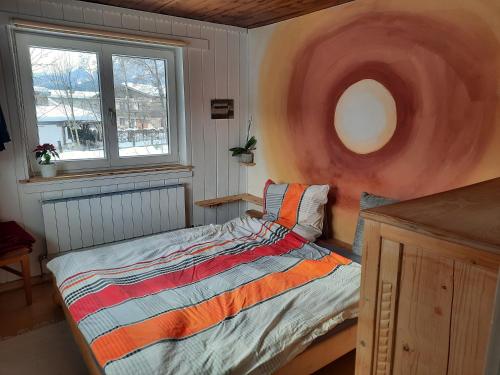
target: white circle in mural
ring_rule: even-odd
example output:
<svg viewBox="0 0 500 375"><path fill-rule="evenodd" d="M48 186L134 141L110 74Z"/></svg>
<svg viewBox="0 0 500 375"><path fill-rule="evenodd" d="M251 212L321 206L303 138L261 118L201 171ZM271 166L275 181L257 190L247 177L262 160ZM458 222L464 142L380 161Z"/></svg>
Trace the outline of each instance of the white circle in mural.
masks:
<svg viewBox="0 0 500 375"><path fill-rule="evenodd" d="M367 154L378 150L388 143L395 131L397 122L396 104L394 98L384 85L372 79L365 79L355 83L346 89L338 101L335 112L334 123L335 129L342 143L350 150L359 154Z"/></svg>

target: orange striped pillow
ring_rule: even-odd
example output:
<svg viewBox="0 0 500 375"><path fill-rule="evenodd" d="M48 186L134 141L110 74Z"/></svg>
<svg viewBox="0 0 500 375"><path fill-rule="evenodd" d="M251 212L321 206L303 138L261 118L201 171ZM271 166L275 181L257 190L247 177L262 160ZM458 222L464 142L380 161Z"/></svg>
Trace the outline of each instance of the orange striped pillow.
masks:
<svg viewBox="0 0 500 375"><path fill-rule="evenodd" d="M313 241L321 235L323 226L324 216L324 206L327 202L327 197L329 189L329 185L310 185L294 183L288 184L276 184L271 180L267 180L264 190L264 220L274 221L294 231L308 240Z"/></svg>

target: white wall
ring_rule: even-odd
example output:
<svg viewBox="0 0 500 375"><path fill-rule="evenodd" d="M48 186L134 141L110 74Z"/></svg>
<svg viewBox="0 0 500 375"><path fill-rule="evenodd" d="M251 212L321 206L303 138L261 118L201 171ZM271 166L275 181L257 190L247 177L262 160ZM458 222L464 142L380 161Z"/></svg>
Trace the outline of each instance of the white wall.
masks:
<svg viewBox="0 0 500 375"><path fill-rule="evenodd" d="M0 221L15 220L25 226L37 239L32 258L33 275L38 273L37 260L39 255L45 251L43 224L40 201L47 197L76 195L118 189L122 186L142 187L179 181L187 184L188 214L191 224L198 225L224 222L240 213L246 205L236 203L213 209L203 209L194 205L194 201L246 191L247 172L227 150L244 142L248 111L248 81L247 30L229 26L219 25L150 13L69 0L2 0L0 5L0 102L14 142L7 144L7 150L0 153L0 181L2 188L0 203ZM19 184L18 181L28 177L25 147L23 143L23 125L19 119L14 66L10 49L8 25L13 17L78 26L88 25L128 33L183 38L191 42L183 51L185 89L186 127L186 162L194 166L193 173L123 176L118 180L105 179L80 181L76 188L63 184L43 184L35 186ZM214 98L230 98L235 100L235 118L231 120L210 120L210 100ZM7 280L4 272L0 272L0 282Z"/></svg>
<svg viewBox="0 0 500 375"><path fill-rule="evenodd" d="M252 117L254 125L252 132L257 137L257 149L255 152L255 167L248 170L248 177L247 192L262 197L265 183L270 176L265 159L264 147L266 140L263 136L261 130L262 122L259 104L259 78L260 66L263 56L266 51L268 38L265 36L269 35L276 26L276 24L266 26L260 27L249 30L248 37L249 35L249 50L251 54L253 63L249 67L249 77L251 77L249 81L249 112ZM251 206L255 209L260 209L259 207Z"/></svg>

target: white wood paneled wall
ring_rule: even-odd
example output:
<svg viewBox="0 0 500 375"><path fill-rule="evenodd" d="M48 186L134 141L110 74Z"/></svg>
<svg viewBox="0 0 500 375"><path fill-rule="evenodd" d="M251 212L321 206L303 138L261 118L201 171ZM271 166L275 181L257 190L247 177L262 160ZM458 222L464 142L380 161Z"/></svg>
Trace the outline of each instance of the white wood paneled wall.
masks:
<svg viewBox="0 0 500 375"><path fill-rule="evenodd" d="M47 22L60 22L68 25L101 27L124 32L161 36L173 36L191 41L191 47L183 49L183 59L185 106L185 153L183 161L194 166L192 177L184 177L186 184L187 220L189 224L196 225L225 222L241 213L247 205L235 203L220 208L206 209L195 206L194 201L232 194L246 192L247 171L245 167L241 167L236 159L231 157L228 149L245 141L248 116L248 75L247 30L239 28L120 8L69 0L0 0L0 47L1 55L0 100L14 143L7 146L9 155L0 157L0 168L15 170L16 180L27 178L26 152L23 143L22 126L15 96L15 71L9 49L9 38L6 26L11 18L19 17ZM44 231L40 199L57 191L61 194L74 190L90 189L87 187L69 187L67 183L56 189L52 187L50 191L29 192L10 177L8 181L1 181L9 195L2 198L19 203L20 215L12 210L12 217L7 210L0 210L0 220L16 219L38 238L32 258L34 273L38 273L36 260L38 255L44 251ZM235 99L235 118L231 120L210 120L210 99ZM105 190L109 188L102 180L91 189ZM149 185L151 178L147 177L144 181L134 181L134 185L140 186ZM1 272L0 283L5 278Z"/></svg>
<svg viewBox="0 0 500 375"><path fill-rule="evenodd" d="M188 49L189 70L188 75L190 91L192 159L192 163L195 167L193 179L193 197L194 201L236 194L246 191L246 169L240 165L236 158L231 157L228 149L245 141L248 115L248 84L246 64L247 52L247 33L225 32L227 31L208 27L196 27L190 26L188 32L189 36L207 39L211 48L207 50ZM196 225L204 223L222 223L239 215L243 208L243 204L234 203L217 208L204 209L194 205L193 210L193 223ZM210 120L210 98L235 98L234 119L226 120ZM202 127L198 126L202 122Z"/></svg>

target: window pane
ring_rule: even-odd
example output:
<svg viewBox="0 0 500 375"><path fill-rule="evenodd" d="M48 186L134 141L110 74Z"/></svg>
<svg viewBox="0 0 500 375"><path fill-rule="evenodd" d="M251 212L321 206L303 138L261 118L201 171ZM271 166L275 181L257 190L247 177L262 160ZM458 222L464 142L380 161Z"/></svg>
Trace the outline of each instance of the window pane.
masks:
<svg viewBox="0 0 500 375"><path fill-rule="evenodd" d="M113 66L116 114L120 157L126 157L169 154L168 112L167 101L167 84L166 80L167 62L162 59L156 59L113 55Z"/></svg>
<svg viewBox="0 0 500 375"><path fill-rule="evenodd" d="M103 133L101 110L101 98L98 69L98 62L96 53L34 47L30 47L30 53L38 130L40 144L51 143L56 147L62 160L70 160L104 158Z"/></svg>

